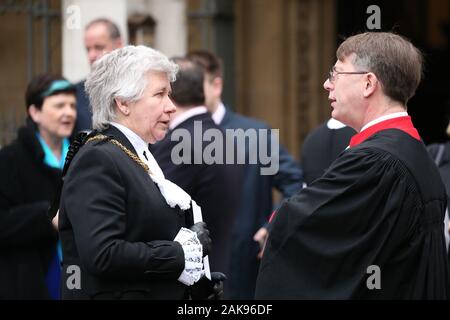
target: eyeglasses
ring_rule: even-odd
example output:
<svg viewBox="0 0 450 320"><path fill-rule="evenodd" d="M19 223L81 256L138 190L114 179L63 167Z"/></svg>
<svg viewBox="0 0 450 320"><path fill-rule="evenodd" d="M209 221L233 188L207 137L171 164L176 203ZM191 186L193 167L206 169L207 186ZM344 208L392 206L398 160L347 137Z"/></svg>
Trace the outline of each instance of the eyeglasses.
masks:
<svg viewBox="0 0 450 320"><path fill-rule="evenodd" d="M334 67L330 70L329 74L328 79L330 83L333 83L337 74L366 74L370 72L368 71L362 71L346 72L342 72L336 71Z"/></svg>

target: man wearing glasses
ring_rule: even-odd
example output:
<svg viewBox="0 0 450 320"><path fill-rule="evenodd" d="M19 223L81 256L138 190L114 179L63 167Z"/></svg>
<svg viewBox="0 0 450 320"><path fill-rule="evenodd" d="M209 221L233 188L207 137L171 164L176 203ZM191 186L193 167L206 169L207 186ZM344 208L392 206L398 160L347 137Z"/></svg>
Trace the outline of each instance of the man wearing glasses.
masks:
<svg viewBox="0 0 450 320"><path fill-rule="evenodd" d="M350 37L337 49L337 60L324 84L331 102L332 117L355 129L358 133L351 139L349 146L321 177L282 204L272 220L272 230L265 249L258 277L256 299L447 299L450 295L450 283L442 223L446 205L446 192L437 170L407 112L407 102L414 94L420 82L422 73L422 57L420 51L402 37L391 33L369 32Z"/></svg>

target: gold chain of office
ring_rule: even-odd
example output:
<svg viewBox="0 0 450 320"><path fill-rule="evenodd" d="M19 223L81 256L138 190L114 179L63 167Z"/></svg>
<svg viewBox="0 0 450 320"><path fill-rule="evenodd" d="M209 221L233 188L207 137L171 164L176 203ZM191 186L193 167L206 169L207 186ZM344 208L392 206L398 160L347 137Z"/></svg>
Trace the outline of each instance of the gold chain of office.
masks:
<svg viewBox="0 0 450 320"><path fill-rule="evenodd" d="M88 143L92 141L99 141L107 139L109 140L106 140L117 146L123 151L133 160L138 164L147 172L152 173L149 168L148 165L143 162L139 157L118 141L114 139L108 139L108 137L104 135L99 134L90 138L85 142Z"/></svg>

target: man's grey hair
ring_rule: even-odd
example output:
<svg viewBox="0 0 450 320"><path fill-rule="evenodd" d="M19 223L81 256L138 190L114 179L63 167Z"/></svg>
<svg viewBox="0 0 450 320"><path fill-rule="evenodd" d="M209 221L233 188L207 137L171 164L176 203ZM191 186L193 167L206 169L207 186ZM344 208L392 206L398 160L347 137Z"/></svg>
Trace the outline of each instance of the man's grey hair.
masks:
<svg viewBox="0 0 450 320"><path fill-rule="evenodd" d="M93 115L93 129L100 130L105 129L108 123L117 119L115 98L125 102L134 102L139 100L142 96L147 86L147 73L151 71L165 72L171 82L175 81L178 69L177 65L169 60L165 55L158 51L148 47L142 46L128 46L115 50L105 55L93 64L93 68L86 81L85 88L88 95Z"/></svg>

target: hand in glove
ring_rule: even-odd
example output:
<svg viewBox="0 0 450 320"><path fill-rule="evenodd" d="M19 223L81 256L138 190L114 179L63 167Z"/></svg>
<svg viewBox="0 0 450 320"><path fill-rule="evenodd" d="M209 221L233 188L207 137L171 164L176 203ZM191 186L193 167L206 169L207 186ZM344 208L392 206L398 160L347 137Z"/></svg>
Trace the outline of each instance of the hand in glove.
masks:
<svg viewBox="0 0 450 320"><path fill-rule="evenodd" d="M203 256L206 256L211 250L211 246L212 242L210 237L209 234L209 230L208 230L205 222L198 222L196 223L190 227L190 230L196 233L199 240L203 248Z"/></svg>
<svg viewBox="0 0 450 320"><path fill-rule="evenodd" d="M223 300L224 281L228 279L227 278L226 275L220 272L212 272L211 275L211 281L214 285L213 286L212 293L208 298L208 300Z"/></svg>
<svg viewBox="0 0 450 320"><path fill-rule="evenodd" d="M211 272L211 280L210 280L204 276L195 284L192 286L191 295L193 300L223 300L223 283L227 278L224 273L218 272Z"/></svg>

